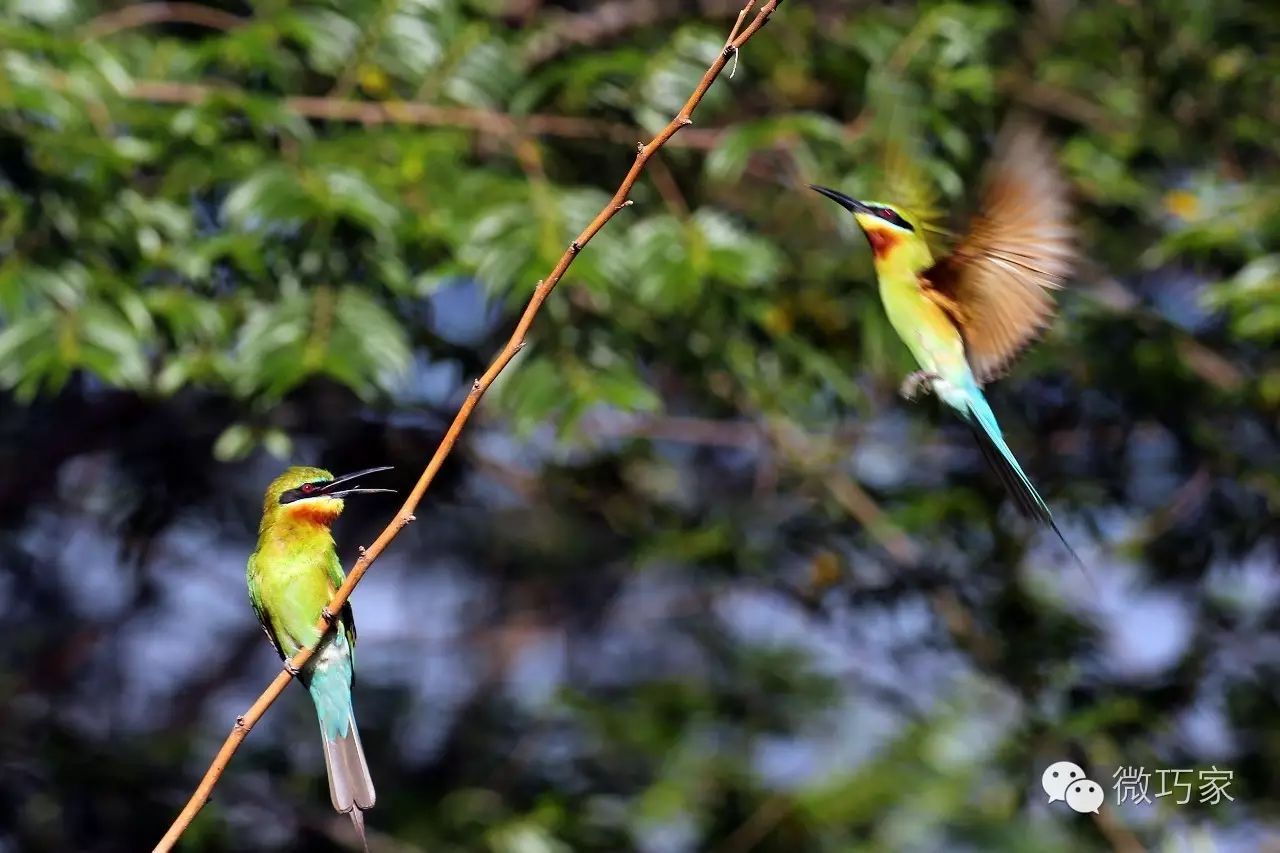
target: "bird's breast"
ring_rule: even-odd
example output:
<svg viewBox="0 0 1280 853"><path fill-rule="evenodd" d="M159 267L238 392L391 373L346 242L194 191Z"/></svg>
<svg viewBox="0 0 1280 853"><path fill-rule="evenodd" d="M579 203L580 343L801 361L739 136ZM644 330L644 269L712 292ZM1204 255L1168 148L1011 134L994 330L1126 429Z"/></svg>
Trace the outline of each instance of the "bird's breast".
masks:
<svg viewBox="0 0 1280 853"><path fill-rule="evenodd" d="M958 329L940 307L923 294L914 276L880 277L880 294L890 323L924 370L948 375L964 369L964 351L962 338Z"/></svg>

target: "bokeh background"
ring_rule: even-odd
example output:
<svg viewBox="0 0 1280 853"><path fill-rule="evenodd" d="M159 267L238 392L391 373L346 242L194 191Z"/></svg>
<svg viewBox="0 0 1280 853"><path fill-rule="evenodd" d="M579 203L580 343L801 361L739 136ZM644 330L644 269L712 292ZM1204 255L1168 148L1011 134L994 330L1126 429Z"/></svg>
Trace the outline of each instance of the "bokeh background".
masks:
<svg viewBox="0 0 1280 853"><path fill-rule="evenodd" d="M356 706L380 796L368 825L374 851L1251 851L1280 849L1280 150L1280 17L1267 1L875 3L788 0L635 188L634 201L578 258L417 514L353 596L360 629ZM247 603L243 575L266 484L287 463L397 467L378 484L408 489L536 283L618 184L640 141L671 117L720 47L740 4L727 0L361 0L164 3L9 0L0 21L0 579L5 649L0 669L0 851L148 850L176 813L234 720L279 669ZM1003 117L1018 108L1043 118L1077 199L1083 260L1051 331L990 393L1013 446L1091 571L1091 583L1051 536L1019 519L962 425L931 398L907 404L896 390L910 363L879 308L865 243L837 208L802 187L813 180L873 198L912 175L962 211ZM305 692L292 687L250 736L183 844L191 852L354 849L348 823L329 809L316 725ZM1231 769L1234 801L1114 805L1117 767ZM1045 803L1040 771L1067 757L1109 789L1098 819ZM396 498L353 500L336 533L346 562L391 518Z"/></svg>

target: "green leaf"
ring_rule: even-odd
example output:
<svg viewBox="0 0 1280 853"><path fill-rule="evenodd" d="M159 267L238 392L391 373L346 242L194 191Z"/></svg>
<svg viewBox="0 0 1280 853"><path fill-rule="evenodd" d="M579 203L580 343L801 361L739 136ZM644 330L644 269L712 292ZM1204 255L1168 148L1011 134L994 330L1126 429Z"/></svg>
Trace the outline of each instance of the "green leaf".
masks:
<svg viewBox="0 0 1280 853"><path fill-rule="evenodd" d="M245 458L251 453L256 444L253 431L247 424L237 423L226 428L215 441L213 448L213 456L219 461L225 463Z"/></svg>

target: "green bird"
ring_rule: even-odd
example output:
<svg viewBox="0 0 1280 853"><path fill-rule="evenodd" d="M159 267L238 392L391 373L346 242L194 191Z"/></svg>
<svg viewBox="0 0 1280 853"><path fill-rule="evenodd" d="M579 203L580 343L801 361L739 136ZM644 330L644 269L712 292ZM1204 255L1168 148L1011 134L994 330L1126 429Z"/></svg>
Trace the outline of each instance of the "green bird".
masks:
<svg viewBox="0 0 1280 853"><path fill-rule="evenodd" d="M1013 454L982 391L983 384L1001 375L1016 355L1049 323L1055 308L1049 292L1063 287L1075 258L1067 190L1045 138L1028 123L1012 123L1002 133L987 169L978 209L968 229L949 253L936 259L923 232L933 230L922 213L888 203L857 200L831 188L809 185L851 212L870 244L882 302L891 324L921 367L903 382L902 394L911 399L918 389L931 390L971 426L985 455L1024 515L1050 526L1078 562L1047 507Z"/></svg>
<svg viewBox="0 0 1280 853"><path fill-rule="evenodd" d="M250 599L259 620L280 657L287 661L303 647L310 647L322 639L316 625L328 603L345 578L329 528L344 510L344 499L348 495L387 492L392 490L346 487L352 480L389 468L375 467L336 478L329 472L319 468L291 467L274 480L266 491L257 547L248 562L246 574ZM297 676L312 696L320 727L332 803L337 812L348 813L364 841L363 812L375 805L375 792L355 722L351 692L356 632L351 603L344 604L323 644Z"/></svg>

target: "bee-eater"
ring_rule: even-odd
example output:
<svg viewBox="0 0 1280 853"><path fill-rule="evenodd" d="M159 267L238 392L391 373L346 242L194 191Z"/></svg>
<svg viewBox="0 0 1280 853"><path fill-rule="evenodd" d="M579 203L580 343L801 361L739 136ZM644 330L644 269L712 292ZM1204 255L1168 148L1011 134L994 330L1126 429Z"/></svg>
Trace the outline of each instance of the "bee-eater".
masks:
<svg viewBox="0 0 1280 853"><path fill-rule="evenodd" d="M287 661L302 648L312 646L322 638L316 627L324 609L345 578L329 528L342 512L346 495L385 492L392 490L345 487L354 479L389 468L371 468L336 478L326 470L308 467L290 467L270 484L265 496L257 546L247 564L248 590L255 612L278 654ZM334 620L323 645L297 675L312 697L320 725L332 804L337 811L349 814L363 842L364 833L362 812L374 806L375 793L354 718L351 695L356 631L351 604L347 602Z"/></svg>
<svg viewBox="0 0 1280 853"><path fill-rule="evenodd" d="M935 259L923 232L927 226L913 211L887 203L856 200L831 188L810 186L851 212L870 244L881 299L889 320L921 368L903 382L902 394L910 399L918 388L933 391L971 426L983 451L1023 514L1051 527L1075 558L1045 503L1010 450L982 390L983 384L1001 375L1019 351L1031 341L1052 317L1054 306L1048 292L1063 287L1074 258L1066 187L1044 137L1029 125L1020 123L1005 128L989 164L976 215L949 255Z"/></svg>

